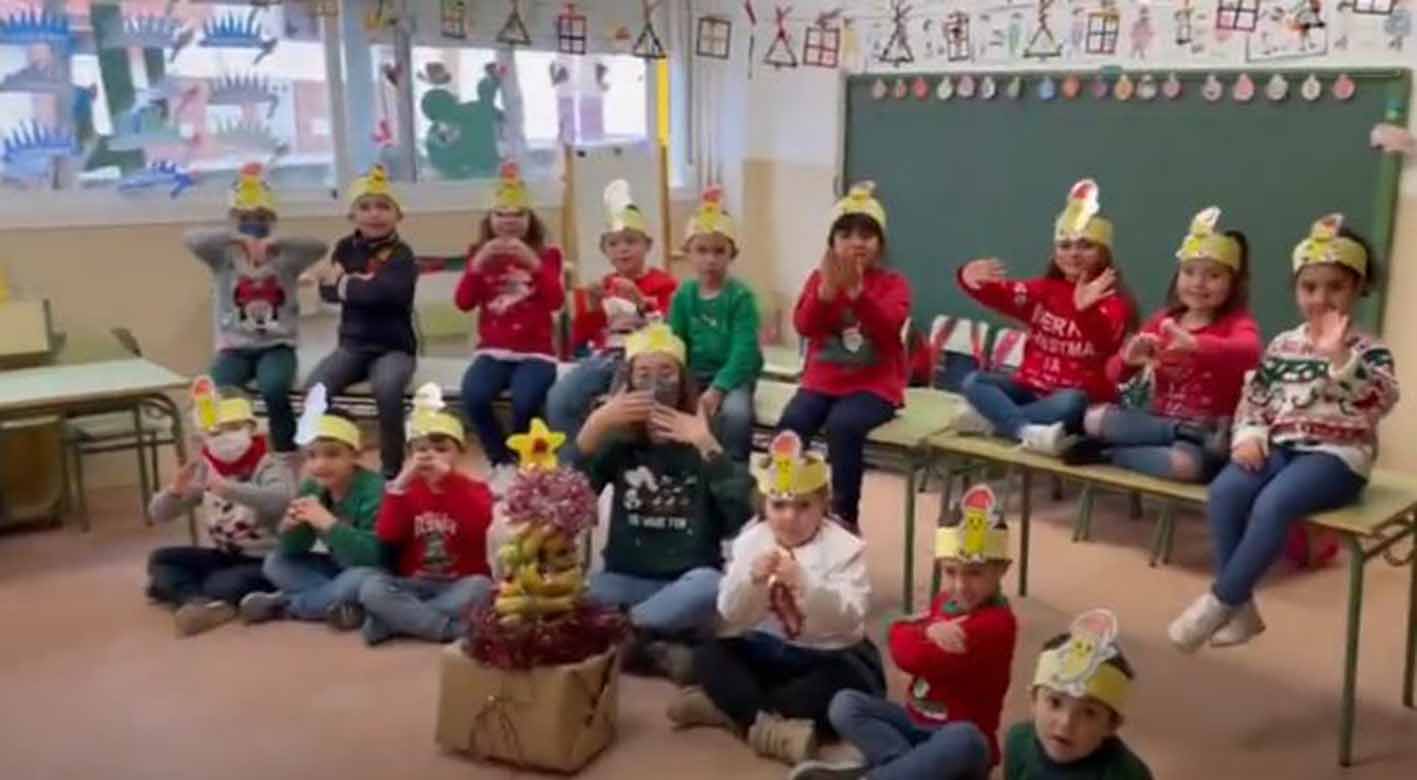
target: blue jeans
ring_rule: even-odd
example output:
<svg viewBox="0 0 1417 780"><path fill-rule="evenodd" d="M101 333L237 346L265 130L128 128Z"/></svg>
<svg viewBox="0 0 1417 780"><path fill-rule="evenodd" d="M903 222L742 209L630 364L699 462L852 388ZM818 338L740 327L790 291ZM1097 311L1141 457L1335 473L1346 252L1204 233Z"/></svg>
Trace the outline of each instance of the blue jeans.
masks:
<svg viewBox="0 0 1417 780"><path fill-rule="evenodd" d="M1018 440L1021 427L1030 424L1048 425L1062 422L1070 433L1081 433L1084 414L1088 405L1088 397L1084 391L1077 389L1058 390L1044 397L1032 390L1022 386L1006 375L979 371L968 376L963 382L962 394L979 414L990 421L1000 434Z"/></svg>
<svg viewBox="0 0 1417 780"><path fill-rule="evenodd" d="M550 390L546 400L547 423L552 430L566 433L566 442L558 452L561 463L571 465L579 463L579 452L575 445L576 439L589 414L595 399L609 391L616 374L624 361L622 352L615 351L596 354L583 359L569 373L557 380Z"/></svg>
<svg viewBox="0 0 1417 780"><path fill-rule="evenodd" d="M738 387L725 394L718 412L713 421L714 434L731 458L740 462L747 462L751 456L754 415L754 385L750 383ZM704 390L710 387L712 378L699 378L699 387Z"/></svg>
<svg viewBox="0 0 1417 780"><path fill-rule="evenodd" d="M1120 467L1161 478L1191 482L1202 482L1225 464L1208 457L1199 445L1177 438L1178 419L1153 414L1139 409L1109 405L1102 414L1100 440L1109 445L1111 461Z"/></svg>
<svg viewBox="0 0 1417 780"><path fill-rule="evenodd" d="M294 619L319 621L324 620L328 611L335 605L358 603L359 589L364 580L377 573L378 569L367 567L342 568L329 554L315 553L288 554L278 550L266 557L263 567L264 575L286 596L286 614Z"/></svg>
<svg viewBox="0 0 1417 780"><path fill-rule="evenodd" d="M919 726L912 720L904 707L862 692L848 690L837 693L831 701L828 716L833 727L842 738L860 750L871 769L869 776L874 780L917 780L922 777L943 780L987 780L992 761L991 746L986 736L973 723L966 721L954 722L931 728Z"/></svg>
<svg viewBox="0 0 1417 780"><path fill-rule="evenodd" d="M324 359L314 370L309 381L309 387L322 382L330 398L341 395L350 385L368 379L377 409L382 471L385 477L390 480L401 471L405 441L404 418L404 396L415 369L416 359L412 354L394 351L376 352L357 351L346 347L339 347Z"/></svg>
<svg viewBox="0 0 1417 780"><path fill-rule="evenodd" d="M599 604L612 607L628 607L632 624L637 628L668 634L711 628L717 616L717 596L722 574L718 569L703 567L688 571L675 580L652 579L603 571L593 574L589 581L589 598Z"/></svg>
<svg viewBox="0 0 1417 780"><path fill-rule="evenodd" d="M896 409L881 397L867 392L835 397L803 389L798 391L788 404L781 417L779 428L795 432L807 443L825 426L832 481L833 512L852 530L858 527L859 503L864 472L864 449L869 431L893 419Z"/></svg>
<svg viewBox="0 0 1417 780"><path fill-rule="evenodd" d="M383 572L365 579L359 590L359 601L367 612L362 631L366 643L372 646L392 637L401 635L442 643L450 642L463 636L468 628L467 614L470 607L483 605L490 600L493 590L493 582L487 576L475 575L451 581L396 577Z"/></svg>
<svg viewBox="0 0 1417 780"><path fill-rule="evenodd" d="M1226 605L1239 606L1249 601L1261 576L1281 556L1290 527L1312 514L1341 507L1357 500L1367 480L1351 471L1342 459L1326 453L1304 452L1274 445L1262 468L1255 473L1231 462L1209 486L1208 515L1215 548L1216 578L1213 588L1216 597Z"/></svg>
<svg viewBox="0 0 1417 780"><path fill-rule="evenodd" d="M209 370L216 386L242 388L254 378L267 411L272 449L277 452L293 452L296 448L294 441L296 422L290 398L297 372L296 352L289 346L278 346L262 349L229 349L218 352Z"/></svg>
<svg viewBox="0 0 1417 780"><path fill-rule="evenodd" d="M494 413L493 405L504 390L509 390L513 411L513 434L528 431L532 419L538 415L556 378L556 363L543 359L503 360L482 354L469 366L462 379L462 393L464 409L478 436L488 460L493 466L513 463L514 459L506 443L509 434L503 430Z"/></svg>
<svg viewBox="0 0 1417 780"><path fill-rule="evenodd" d="M155 600L177 606L199 599L225 601L234 605L248 593L265 589L269 586L262 574L260 559L248 555L211 548L190 546L160 547L151 553L147 566L149 575L148 596Z"/></svg>

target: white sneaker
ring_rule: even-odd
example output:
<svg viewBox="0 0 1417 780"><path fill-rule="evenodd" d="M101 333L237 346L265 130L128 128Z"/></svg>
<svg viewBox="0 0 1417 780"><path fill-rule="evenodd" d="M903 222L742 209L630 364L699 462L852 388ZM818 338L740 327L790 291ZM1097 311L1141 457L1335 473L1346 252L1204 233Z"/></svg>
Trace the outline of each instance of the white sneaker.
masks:
<svg viewBox="0 0 1417 780"><path fill-rule="evenodd" d="M991 436L995 434L996 430L994 425L967 402L961 402L961 407L950 426L952 432L962 435L970 435Z"/></svg>
<svg viewBox="0 0 1417 780"><path fill-rule="evenodd" d="M1019 436L1022 446L1026 449L1041 454L1059 457L1072 441L1061 422L1050 425L1025 425L1020 429Z"/></svg>
<svg viewBox="0 0 1417 780"><path fill-rule="evenodd" d="M1235 610L1228 621L1211 637L1210 644L1214 647L1229 647L1244 644L1267 629L1253 598Z"/></svg>
<svg viewBox="0 0 1417 780"><path fill-rule="evenodd" d="M1185 653L1192 653L1213 636L1230 618L1235 609L1224 604L1212 592L1208 591L1189 605L1186 610L1168 626L1168 636L1177 649Z"/></svg>

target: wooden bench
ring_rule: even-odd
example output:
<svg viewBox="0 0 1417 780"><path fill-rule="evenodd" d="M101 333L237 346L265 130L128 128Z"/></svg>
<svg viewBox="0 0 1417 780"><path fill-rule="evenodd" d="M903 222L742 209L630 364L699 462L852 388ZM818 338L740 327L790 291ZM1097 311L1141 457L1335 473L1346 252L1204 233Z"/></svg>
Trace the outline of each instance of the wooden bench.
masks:
<svg viewBox="0 0 1417 780"><path fill-rule="evenodd" d="M1390 471L1375 470L1359 502L1350 506L1307 518L1310 524L1339 534L1348 549L1349 577L1344 672L1339 731L1339 765L1351 766L1355 708L1358 649L1366 564L1380 556L1390 564L1410 568L1402 702L1410 709L1414 704L1414 658L1417 654L1417 546L1404 557L1396 553L1393 547L1406 538L1417 544L1417 479ZM926 447L937 458L987 462L1021 472L1021 497L1019 528L1019 595L1027 596L1031 503L1031 474L1036 471L1079 481L1087 485L1138 493L1163 500L1163 509L1153 537L1152 560L1168 560L1174 536L1174 506L1179 503L1206 504L1207 487L1153 478L1110 466L1069 467L1057 459L1022 450L1017 444L999 439L964 436L946 433L929 436ZM1086 538L1087 523L1074 526L1074 539ZM947 481L942 503L942 514L947 511L949 488ZM938 566L931 593L938 590Z"/></svg>

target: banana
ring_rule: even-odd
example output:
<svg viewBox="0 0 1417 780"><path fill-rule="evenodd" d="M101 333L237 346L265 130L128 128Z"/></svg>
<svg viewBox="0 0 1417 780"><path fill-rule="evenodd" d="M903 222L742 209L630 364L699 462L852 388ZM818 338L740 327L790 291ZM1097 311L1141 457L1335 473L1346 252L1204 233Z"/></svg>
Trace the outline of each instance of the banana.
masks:
<svg viewBox="0 0 1417 780"><path fill-rule="evenodd" d="M519 548L516 543L509 543L501 546L498 551L497 556L500 563L509 570L515 570L521 561L521 556Z"/></svg>
<svg viewBox="0 0 1417 780"><path fill-rule="evenodd" d="M542 598L536 599L534 607L535 611L543 615L553 614L570 611L575 608L575 599L571 596L563 596L552 598Z"/></svg>
<svg viewBox="0 0 1417 780"><path fill-rule="evenodd" d="M499 591L499 595L504 596L520 596L525 595L522 583L516 579L510 579L503 582L500 586Z"/></svg>
<svg viewBox="0 0 1417 780"><path fill-rule="evenodd" d="M541 588L535 592L543 596L554 597L570 595L576 591L583 583L583 574L578 566L564 571L558 572L544 577Z"/></svg>
<svg viewBox="0 0 1417 780"><path fill-rule="evenodd" d="M544 551L549 556L555 556L565 552L569 547L569 540L564 532L558 531L549 535L544 544Z"/></svg>
<svg viewBox="0 0 1417 780"><path fill-rule="evenodd" d="M522 559L528 561L533 561L538 558L540 550L548 535L550 529L544 525L538 525L525 533L520 542L519 548Z"/></svg>
<svg viewBox="0 0 1417 780"><path fill-rule="evenodd" d="M518 571L518 579L523 590L532 594L539 594L545 586L544 581L537 566L533 563L529 563L522 565Z"/></svg>
<svg viewBox="0 0 1417 780"><path fill-rule="evenodd" d="M558 572L570 569L579 565L579 560L575 550L569 550L547 560L546 567L549 571Z"/></svg>
<svg viewBox="0 0 1417 780"><path fill-rule="evenodd" d="M504 616L529 612L535 603L532 598L524 596L499 596L494 603L494 607L498 614Z"/></svg>

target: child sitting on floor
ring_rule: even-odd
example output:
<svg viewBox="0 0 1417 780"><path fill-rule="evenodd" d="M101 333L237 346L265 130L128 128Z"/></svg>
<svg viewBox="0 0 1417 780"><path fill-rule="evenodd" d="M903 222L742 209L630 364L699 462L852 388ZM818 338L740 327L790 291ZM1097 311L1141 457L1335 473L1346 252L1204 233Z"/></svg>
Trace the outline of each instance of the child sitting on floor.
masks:
<svg viewBox="0 0 1417 780"><path fill-rule="evenodd" d="M286 503L294 493L293 465L286 458L268 453L266 439L256 434L257 424L250 402L236 395L218 398L210 378L201 377L192 384L198 426L205 440L199 457L181 465L171 485L154 496L148 512L158 522L168 522L200 505L212 547L176 546L158 548L149 556L147 595L153 600L176 607L174 620L178 636L190 636L222 625L236 616L236 605L249 593L269 587L261 571L261 558L275 543L276 529Z"/></svg>
<svg viewBox="0 0 1417 780"><path fill-rule="evenodd" d="M842 691L832 699L829 715L836 732L863 753L864 762L836 763L808 762L795 768L790 780L853 780L867 775L875 780L912 780L923 777L938 780L982 780L1001 759L997 735L1017 636L1017 621L999 586L1010 564L1009 535L994 495L986 484L969 489L959 501L960 521L939 531L936 552L945 575L945 588L936 598L929 616L896 622L889 632L889 646L895 666L912 676L904 707L859 691Z"/></svg>
<svg viewBox="0 0 1417 780"><path fill-rule="evenodd" d="M885 684L879 652L866 635L865 620L871 598L863 542L828 515L829 467L817 456L805 454L798 435L786 430L776 436L756 475L765 504L762 518L748 525L733 544L731 560L718 597L719 613L727 629L739 635L706 642L694 653L695 673L702 688L685 688L669 709L669 717L677 726L714 725L745 735L748 743L759 755L795 765L815 756L818 729L829 733L828 707L841 691L858 691L873 697L884 694Z"/></svg>
<svg viewBox="0 0 1417 780"><path fill-rule="evenodd" d="M466 634L468 606L486 603L492 592L486 544L492 517L492 495L487 485L455 469L466 445L463 424L445 410L438 385L429 383L418 390L408 424L409 455L400 475L388 485L375 529L380 541L387 546L395 563L394 574L379 573L365 580L360 589L360 601L366 613L362 631L366 643L372 646L400 634L443 644Z"/></svg>

